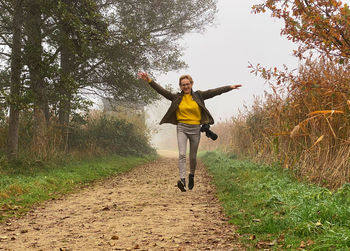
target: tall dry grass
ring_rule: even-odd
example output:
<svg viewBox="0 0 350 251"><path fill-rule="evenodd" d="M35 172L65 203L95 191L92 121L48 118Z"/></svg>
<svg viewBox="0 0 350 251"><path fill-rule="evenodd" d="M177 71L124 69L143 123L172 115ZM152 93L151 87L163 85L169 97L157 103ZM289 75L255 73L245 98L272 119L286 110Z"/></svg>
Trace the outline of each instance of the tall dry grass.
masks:
<svg viewBox="0 0 350 251"><path fill-rule="evenodd" d="M113 154L119 154L123 155L127 154L140 155L151 153L154 151L150 144L150 134L146 126L143 113L124 109L123 111L105 112L98 110L92 110L85 114L79 114L72 117L69 127L67 138L63 138L61 127L56 117L52 117L48 124L47 129L37 141L41 144L40 151L34 149L33 142L33 120L31 111L23 111L21 114L19 136L19 158L30 161L49 161L63 159L69 156L76 158L91 156L97 156ZM8 130L8 123L3 123L0 127L0 159L6 157L6 142Z"/></svg>
<svg viewBox="0 0 350 251"><path fill-rule="evenodd" d="M246 118L242 113L239 116L220 122L211 127L211 130L218 135L218 139L214 141L206 137L204 133L202 133L200 143L200 149L209 151L218 150L227 153L233 153L240 156L245 156L253 154L251 151L252 134L248 130L245 119Z"/></svg>
<svg viewBox="0 0 350 251"><path fill-rule="evenodd" d="M237 117L232 118L231 121L219 124L213 130L223 127L221 138L225 138L218 147L225 147L234 153L239 155L250 156L266 162L278 161L286 168L293 169L301 177L330 188L336 188L349 181L350 155L350 72L346 66L333 63L325 59L320 59L316 61L308 59L299 69L297 74L285 72L279 72L275 69L267 71L261 68L254 69L255 73L260 74L271 84L271 93L266 95L264 101L256 101L253 107Z"/></svg>

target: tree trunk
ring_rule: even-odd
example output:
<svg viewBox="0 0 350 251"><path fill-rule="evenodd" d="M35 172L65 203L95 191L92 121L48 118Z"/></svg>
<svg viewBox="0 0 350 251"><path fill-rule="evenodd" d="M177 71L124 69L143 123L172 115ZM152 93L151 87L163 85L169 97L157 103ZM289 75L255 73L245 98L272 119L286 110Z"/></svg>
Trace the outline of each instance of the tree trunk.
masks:
<svg viewBox="0 0 350 251"><path fill-rule="evenodd" d="M21 42L23 19L23 0L17 0L15 3L13 19L13 39L11 57L11 76L10 99L9 128L8 135L8 159L16 159L18 152L18 143L19 121L19 105L20 99L21 77L21 70L22 66L21 59Z"/></svg>
<svg viewBox="0 0 350 251"><path fill-rule="evenodd" d="M59 86L59 92L60 97L59 106L59 120L61 128L63 141L64 151L67 152L69 151L68 145L69 135L69 123L70 119L69 119L71 111L71 104L73 96L74 85L74 80L72 74L74 70L74 56L72 51L71 38L70 34L64 28L64 23L61 27L61 31L62 35L61 44L62 49L61 52L61 76Z"/></svg>
<svg viewBox="0 0 350 251"><path fill-rule="evenodd" d="M26 48L29 72L30 74L30 83L34 99L33 144L32 149L34 153L41 157L46 156L47 146L47 138L46 140L48 112L47 106L48 102L47 95L47 90L44 79L44 72L42 58L42 37L41 30L42 22L40 1L28 1L28 16L26 22L26 28L28 39Z"/></svg>
<svg viewBox="0 0 350 251"><path fill-rule="evenodd" d="M72 54L70 50L67 45L63 45L61 53L61 67L62 73L60 81L60 94L59 115L59 119L60 125L62 129L62 136L64 140L64 151L68 153L69 125L69 117L71 112L72 88L71 84L72 80L71 74L73 65L72 63L73 57L72 59Z"/></svg>

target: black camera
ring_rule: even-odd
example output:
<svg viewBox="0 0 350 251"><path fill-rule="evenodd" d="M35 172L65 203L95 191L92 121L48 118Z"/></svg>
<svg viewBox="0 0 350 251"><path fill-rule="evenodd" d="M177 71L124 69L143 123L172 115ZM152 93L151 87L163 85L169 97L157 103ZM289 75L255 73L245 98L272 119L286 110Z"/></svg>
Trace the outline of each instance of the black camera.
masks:
<svg viewBox="0 0 350 251"><path fill-rule="evenodd" d="M214 132L210 130L210 125L208 124L203 124L200 130L201 132L205 132L207 137L208 137L215 141L218 137L218 135L214 133Z"/></svg>

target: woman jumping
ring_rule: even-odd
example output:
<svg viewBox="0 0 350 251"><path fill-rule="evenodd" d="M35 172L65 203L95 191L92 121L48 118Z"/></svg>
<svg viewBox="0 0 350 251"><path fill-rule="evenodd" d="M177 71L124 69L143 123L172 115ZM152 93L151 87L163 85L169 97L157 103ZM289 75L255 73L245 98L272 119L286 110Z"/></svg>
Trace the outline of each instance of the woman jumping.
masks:
<svg viewBox="0 0 350 251"><path fill-rule="evenodd" d="M175 94L165 89L151 79L146 72L140 72L138 77L148 82L153 89L172 102L168 110L160 122L160 124L169 123L177 125L177 136L179 155L179 167L180 179L177 184L178 188L184 193L186 190L186 184L185 180L186 172L186 152L187 138L190 143L190 151L189 155L190 161L190 171L189 176L188 187L191 191L194 186L194 178L196 166L196 160L200 137L200 124L214 124L214 121L211 115L205 106L204 101L205 100L240 87L242 85L230 85L204 91L192 91L193 83L194 83L190 75L184 75L179 78L179 84L181 92Z"/></svg>

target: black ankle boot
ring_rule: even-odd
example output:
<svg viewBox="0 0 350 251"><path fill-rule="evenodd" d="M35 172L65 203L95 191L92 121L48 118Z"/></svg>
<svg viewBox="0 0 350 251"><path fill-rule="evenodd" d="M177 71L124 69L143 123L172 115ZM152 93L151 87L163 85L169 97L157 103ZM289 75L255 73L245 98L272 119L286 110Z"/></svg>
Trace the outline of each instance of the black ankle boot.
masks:
<svg viewBox="0 0 350 251"><path fill-rule="evenodd" d="M193 174L189 174L189 180L188 187L191 191L193 189L194 185L194 175Z"/></svg>
<svg viewBox="0 0 350 251"><path fill-rule="evenodd" d="M178 182L177 185L179 189L183 192L186 192L186 187L185 178L181 178Z"/></svg>

